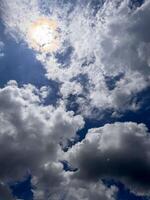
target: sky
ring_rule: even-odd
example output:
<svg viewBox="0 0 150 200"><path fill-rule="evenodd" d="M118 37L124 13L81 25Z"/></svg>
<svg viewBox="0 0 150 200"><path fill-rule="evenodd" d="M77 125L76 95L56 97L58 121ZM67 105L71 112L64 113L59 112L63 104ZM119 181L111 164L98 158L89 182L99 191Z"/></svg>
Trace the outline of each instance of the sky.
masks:
<svg viewBox="0 0 150 200"><path fill-rule="evenodd" d="M150 0L60 0L0 0L0 7L0 200L150 200L150 108L149 104L150 98Z"/></svg>

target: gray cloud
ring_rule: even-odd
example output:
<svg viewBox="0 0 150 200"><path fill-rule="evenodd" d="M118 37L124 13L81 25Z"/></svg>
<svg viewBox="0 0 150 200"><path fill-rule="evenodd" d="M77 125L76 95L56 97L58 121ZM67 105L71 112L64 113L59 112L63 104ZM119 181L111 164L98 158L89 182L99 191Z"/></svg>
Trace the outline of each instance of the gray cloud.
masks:
<svg viewBox="0 0 150 200"><path fill-rule="evenodd" d="M64 196L65 198L65 200L71 200L69 199L78 200L85 200L90 199L97 200L101 199L102 200L114 200L116 199L117 191L118 191L117 187L113 186L112 186L109 188L106 186L100 181L96 183L92 184L88 182L86 182L79 180L73 180L69 182L69 185L68 190Z"/></svg>
<svg viewBox="0 0 150 200"><path fill-rule="evenodd" d="M0 200L14 200L14 199L11 194L11 192L8 186L2 183L0 183Z"/></svg>
<svg viewBox="0 0 150 200"><path fill-rule="evenodd" d="M89 199L98 200L98 199L105 200L115 200L118 190L119 189L115 186L108 187L106 186L100 181L96 183L91 183L79 180L73 180L70 173L71 172L67 173L68 172L62 173L62 171L61 166L57 163L53 164L55 165L50 165L45 168L44 173L40 174L39 178L35 177L33 179L33 185L37 188L34 192L34 199L37 200L41 200L45 199L52 200L56 200L61 199L68 200L72 199L73 200L85 200ZM52 181L55 180L57 181Z"/></svg>
<svg viewBox="0 0 150 200"><path fill-rule="evenodd" d="M144 124L138 124L130 122L122 123L117 122L113 124L107 124L102 127L89 130L89 131L86 137L81 143L77 144L69 150L67 157L68 157L73 166L77 167L78 171L71 176L74 178L92 182L97 181L101 178L108 179L112 179L123 182L130 190L136 194L142 195L146 194L149 195L150 193L149 186L150 188L150 139L148 131Z"/></svg>

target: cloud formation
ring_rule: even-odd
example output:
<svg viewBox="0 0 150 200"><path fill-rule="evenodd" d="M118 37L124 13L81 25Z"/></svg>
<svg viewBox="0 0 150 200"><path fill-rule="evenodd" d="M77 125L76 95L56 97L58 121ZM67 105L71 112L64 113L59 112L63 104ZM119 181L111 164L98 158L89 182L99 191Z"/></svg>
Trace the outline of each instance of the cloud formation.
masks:
<svg viewBox="0 0 150 200"><path fill-rule="evenodd" d="M84 140L74 146L68 151L67 156L69 160L74 167L78 168L78 171L72 175L72 178L79 179L92 182L97 182L101 178L106 179L113 179L117 181L123 182L130 190L136 194L141 195L149 195L150 193L150 138L148 130L144 124L137 124L132 122L128 122L124 123L117 122L113 124L107 124L102 127L89 130Z"/></svg>
<svg viewBox="0 0 150 200"><path fill-rule="evenodd" d="M20 89L15 81L10 81L5 87L0 89L0 143L2 151L0 153L0 176L1 180L5 183L12 181L16 181L21 179L29 172L34 176L38 176L45 172L44 171L48 167L50 162L50 166L56 166L52 163L58 162L60 154L62 150L60 144L64 142L69 138L75 135L76 131L80 129L84 124L83 118L79 115L74 116L74 112L66 112L63 106L58 106L56 109L52 106L44 106L41 101L40 95L40 91L31 85L25 85L22 87ZM59 175L57 178L50 182L54 184L59 182ZM48 171L49 177L54 174L51 169Z"/></svg>
<svg viewBox="0 0 150 200"><path fill-rule="evenodd" d="M43 64L47 72L47 77L61 83L60 89L60 93L65 102L69 104L69 99L70 95L76 96L75 100L78 105L78 112L89 117L93 109L97 109L101 111L107 109L111 109L118 112L122 112L126 110L137 110L140 106L136 101L136 95L149 85L149 39L149 34L142 30L149 29L149 7L150 2L148 0L140 7L135 7L131 10L131 2L126 0L122 1L99 1L97 12L93 4L85 2L79 4L78 1L76 3L70 2L61 4L59 1L41 1L41 4L36 0L29 2L26 0L20 2L7 0L2 2L1 7L3 20L8 32L19 39L23 40L28 43L28 38L26 37L30 23L42 16L46 16L51 19L55 19L58 23L60 31L60 38L61 44L58 52L48 55L45 53L37 53L37 57ZM110 79L114 82L114 87L110 89L109 85L112 84L106 81L106 77ZM80 82L78 78L86 75L87 79L86 83L81 77ZM121 77L118 79L115 77Z"/></svg>
<svg viewBox="0 0 150 200"><path fill-rule="evenodd" d="M59 94L56 100L56 106L47 105L45 100L49 92L47 85L37 90L37 87L30 84L19 87L16 81L9 81L0 91L0 145L2 150L0 154L0 198L13 199L8 186L9 182L21 180L29 173L32 177L33 195L35 200L49 199L54 200L87 200L91 199L96 200L115 200L118 189L116 186L107 187L101 179L113 179L121 182L134 193L138 195L150 195L150 144L149 131L145 125L130 122L107 124L102 127L89 130L84 140L72 146L66 153L63 147L76 136L76 133L84 127L84 118L97 118L96 110L104 115L107 110L111 111L112 115L123 113L128 110L135 111L140 108L140 104L137 100L139 93L149 87L150 71L150 36L149 32L150 10L150 0L146 0L141 6L134 6L130 0L100 1L94 5L93 1L82 1L36 0L2 0L0 4L1 18L5 28L5 34L9 35L19 43L26 44L28 48L32 48L28 35L31 24L42 17L57 21L60 45L56 52L41 52L35 51L36 58L41 62L46 71L47 79L56 81L59 88ZM73 169L77 167L77 171L65 169L63 165L64 160L70 164ZM3 56L4 43L0 41L0 57ZM75 110L71 105L76 105Z"/></svg>

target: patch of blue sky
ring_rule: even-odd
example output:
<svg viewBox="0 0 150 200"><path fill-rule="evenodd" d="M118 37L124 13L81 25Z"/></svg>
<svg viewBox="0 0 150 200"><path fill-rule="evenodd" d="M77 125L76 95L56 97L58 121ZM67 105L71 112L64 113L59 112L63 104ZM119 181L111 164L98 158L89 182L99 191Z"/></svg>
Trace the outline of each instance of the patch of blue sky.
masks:
<svg viewBox="0 0 150 200"><path fill-rule="evenodd" d="M139 7L143 4L145 0L130 0L129 5L130 8L134 8Z"/></svg>
<svg viewBox="0 0 150 200"><path fill-rule="evenodd" d="M13 196L19 198L19 199L28 200L32 200L33 198L32 188L31 181L31 176L27 176L23 181L12 183L10 184L10 188L12 191Z"/></svg>
<svg viewBox="0 0 150 200"><path fill-rule="evenodd" d="M71 56L73 52L73 47L71 46L69 46L65 48L65 51L61 52L56 52L55 58L56 57L58 63L60 63L62 67L68 67L70 65L71 61Z"/></svg>

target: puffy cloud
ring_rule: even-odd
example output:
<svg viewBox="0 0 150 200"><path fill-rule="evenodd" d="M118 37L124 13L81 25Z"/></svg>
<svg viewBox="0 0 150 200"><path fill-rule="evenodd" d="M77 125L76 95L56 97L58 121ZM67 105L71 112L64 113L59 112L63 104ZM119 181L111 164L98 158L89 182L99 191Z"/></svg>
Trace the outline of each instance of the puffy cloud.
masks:
<svg viewBox="0 0 150 200"><path fill-rule="evenodd" d="M118 187L112 186L109 188L107 187L101 182L100 181L97 183L92 184L88 182L89 183L79 180L74 180L70 182L69 181L69 185L67 193L64 195L65 199L66 200L72 199L75 200L86 200L90 199L97 200L101 199L102 200L106 199L107 200L115 200L118 189L116 188Z"/></svg>
<svg viewBox="0 0 150 200"><path fill-rule="evenodd" d="M37 188L34 192L34 198L35 200L48 199L56 200L60 199L69 200L71 199L76 200L86 200L90 199L97 200L99 199L104 200L102 199L109 200L115 200L116 194L117 196L118 189L116 186L106 187L100 180L98 183L92 184L91 183L79 180L73 180L71 176L72 172L66 173L68 172L62 173L62 167L60 164L56 163L52 165L47 165L44 171L45 172L42 172L38 178L34 177L32 181L34 186ZM55 182L52 180L56 180Z"/></svg>
<svg viewBox="0 0 150 200"><path fill-rule="evenodd" d="M75 93L75 95L83 93L82 92L82 85L80 83L76 82L65 82L62 86L60 90L61 94L63 94L63 96L64 98L69 96L70 94L74 95Z"/></svg>
<svg viewBox="0 0 150 200"><path fill-rule="evenodd" d="M0 143L1 147L0 158L0 177L3 182L1 187L3 198L12 199L9 189L7 189L7 183L22 179L26 174L30 172L32 176L33 195L35 200L47 199L56 200L63 198L67 200L71 198L77 200L82 199L84 200L92 198L95 200L99 198L110 200L114 200L117 191L116 187L108 188L100 182L100 183L94 185L79 181L73 181L69 173L65 172L60 161L63 157L63 153L60 144L68 138L71 138L84 124L83 118L77 114L75 117L73 112L67 112L62 104L61 104L54 108L53 106L45 106L42 104L43 92L46 88L38 90L37 88L29 84L19 87L15 81L9 81L5 87L0 89ZM79 192L77 196L76 190Z"/></svg>
<svg viewBox="0 0 150 200"><path fill-rule="evenodd" d="M57 162L58 163L52 162L54 163L49 163L44 166L44 168L41 168L41 169L36 177L35 175L32 179L32 183L36 189L37 190L33 190L34 198L35 200L50 199L54 200L61 199L62 193L63 191L64 193L64 186L65 188L67 183L64 173L63 168L61 164Z"/></svg>
<svg viewBox="0 0 150 200"><path fill-rule="evenodd" d="M46 182L50 188L54 185L59 185L58 182L63 180L61 173L63 173L62 167L60 168L59 159L61 159L61 148L60 143L64 142L75 135L76 131L80 129L84 124L83 118L77 114L75 117L73 112L67 112L63 106L61 105L57 107L49 106L44 106L41 99L43 96L39 93L44 91L42 91L29 84L19 88L15 81L10 81L5 87L0 89L0 143L1 147L0 158L0 176L1 180L5 183L22 179L29 171L33 177L37 177L37 179L41 179ZM55 166L55 161L57 163Z"/></svg>
<svg viewBox="0 0 150 200"><path fill-rule="evenodd" d="M123 123L117 122L113 124L107 124L102 127L89 130L84 140L74 146L68 151L66 155L70 162L73 166L78 168L78 171L72 175L72 179L73 178L86 181L90 181L91 183L96 182L101 178L106 179L112 179L123 182L130 190L136 194L141 195L149 195L150 193L149 186L150 188L150 139L148 131L144 124L138 124L130 122Z"/></svg>

